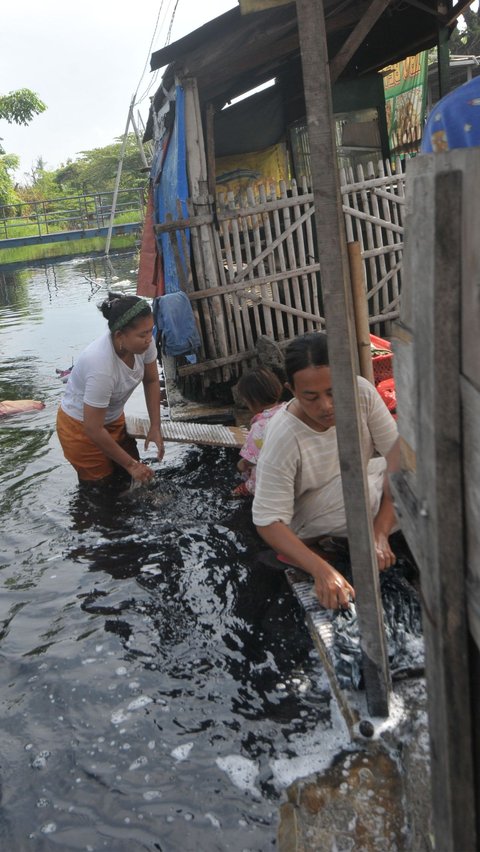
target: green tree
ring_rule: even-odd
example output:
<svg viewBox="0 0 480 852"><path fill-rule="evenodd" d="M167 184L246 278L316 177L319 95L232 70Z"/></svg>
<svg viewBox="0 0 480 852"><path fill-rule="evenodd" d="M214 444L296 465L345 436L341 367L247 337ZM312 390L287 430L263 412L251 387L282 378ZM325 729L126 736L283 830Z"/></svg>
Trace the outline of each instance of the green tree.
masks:
<svg viewBox="0 0 480 852"><path fill-rule="evenodd" d="M468 7L463 13L463 24L460 20L449 41L450 53L454 55L480 55L480 21L478 12L473 11Z"/></svg>
<svg viewBox="0 0 480 852"><path fill-rule="evenodd" d="M51 171L46 168L46 164L42 157L38 157L30 172L25 174L27 181L25 185L18 187L17 191L19 196L22 201L30 202L54 198L58 197L62 195L62 188L56 180L56 171Z"/></svg>
<svg viewBox="0 0 480 852"><path fill-rule="evenodd" d="M118 166L120 151L123 139L119 138L116 142L102 148L96 148L89 151L82 151L77 159L68 162L55 172L55 179L64 191L76 193L87 193L107 191L112 191L114 187ZM120 188L124 189L138 187L142 187L145 183L145 176L142 170L143 165L134 133L128 135L125 153L123 161Z"/></svg>
<svg viewBox="0 0 480 852"><path fill-rule="evenodd" d="M11 173L17 169L19 164L19 158L15 155L0 154L0 206L8 206L19 202L19 198L16 191Z"/></svg>
<svg viewBox="0 0 480 852"><path fill-rule="evenodd" d="M5 95L0 95L0 118L11 124L13 123L27 125L35 115L42 113L47 108L35 92L24 88ZM18 198L11 173L19 166L18 156L6 154L1 144L2 140L0 136L0 204L6 205L18 202Z"/></svg>
<svg viewBox="0 0 480 852"><path fill-rule="evenodd" d="M29 124L35 115L39 114L45 111L47 107L40 99L36 93L28 89L24 88L5 95L0 95L0 119L4 119L9 123L13 123L25 125Z"/></svg>

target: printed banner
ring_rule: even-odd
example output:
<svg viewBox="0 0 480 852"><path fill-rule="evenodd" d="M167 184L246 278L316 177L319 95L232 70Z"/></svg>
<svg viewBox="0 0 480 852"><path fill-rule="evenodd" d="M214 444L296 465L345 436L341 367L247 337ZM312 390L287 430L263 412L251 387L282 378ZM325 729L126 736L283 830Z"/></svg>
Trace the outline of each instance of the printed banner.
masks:
<svg viewBox="0 0 480 852"><path fill-rule="evenodd" d="M387 126L389 139L390 153L393 157L418 152L420 148L425 117L427 84L427 70L428 52L424 51L383 69Z"/></svg>
<svg viewBox="0 0 480 852"><path fill-rule="evenodd" d="M262 183L268 191L272 183L277 187L280 180L288 180L288 159L285 143L280 143L263 150L240 155L217 158L216 163L216 192L234 192L235 201L239 202L245 190L251 187L255 192Z"/></svg>

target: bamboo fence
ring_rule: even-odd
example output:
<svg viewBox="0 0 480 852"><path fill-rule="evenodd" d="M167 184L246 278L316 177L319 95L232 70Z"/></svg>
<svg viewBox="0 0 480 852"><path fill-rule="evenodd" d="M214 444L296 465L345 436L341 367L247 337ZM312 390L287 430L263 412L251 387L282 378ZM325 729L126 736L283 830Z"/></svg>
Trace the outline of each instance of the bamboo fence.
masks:
<svg viewBox="0 0 480 852"><path fill-rule="evenodd" d="M299 186L295 180L236 193L219 194L214 205L189 201L187 218L182 216L180 207L175 222L171 218L156 227L157 233L168 233L174 246L178 238L184 247L187 228L191 237L193 268L179 269L179 282L188 294L201 333L202 347L198 363L178 367L180 376L200 374L205 387L212 382L233 380L256 359L255 343L260 336L267 336L282 346L297 335L324 328L325 322L322 311L320 268L316 250L313 195L303 178ZM352 169L339 173L347 242L357 241L360 246L370 327L377 334L387 334L390 322L398 316L403 246L404 176L400 162L393 171L390 161L376 165L369 164L365 173L359 166L355 175Z"/></svg>

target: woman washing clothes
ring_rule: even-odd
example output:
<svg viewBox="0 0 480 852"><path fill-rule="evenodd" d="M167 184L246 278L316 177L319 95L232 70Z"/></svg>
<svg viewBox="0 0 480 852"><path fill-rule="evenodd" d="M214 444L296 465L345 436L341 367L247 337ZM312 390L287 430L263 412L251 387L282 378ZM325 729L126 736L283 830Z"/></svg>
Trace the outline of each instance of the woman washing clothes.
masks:
<svg viewBox="0 0 480 852"><path fill-rule="evenodd" d="M292 341L286 349L285 366L287 386L295 396L271 421L258 462L253 510L253 519L258 532L268 545L288 563L296 565L313 577L317 596L325 607L334 609L347 606L354 593L353 588L341 574L333 568L315 545L324 536L347 536L346 521L336 431L332 387L326 335L320 332L307 334ZM397 429L395 422L374 386L362 377L358 378L363 453L368 461L367 474L378 564L381 571L395 563L395 556L389 544L389 536L397 523L386 477L386 458L396 445Z"/></svg>
<svg viewBox="0 0 480 852"><path fill-rule="evenodd" d="M158 460L163 459L164 447L160 427L160 392L156 346L153 336L153 315L148 302L143 299L110 292L99 308L108 323L108 331L89 345L79 357L69 377L57 416L57 432L65 456L77 472L80 482L100 483L110 481L115 473L124 471L135 481L146 482L154 476L150 467L140 461L135 440L126 433L124 406L138 384L143 383L150 426L145 442L145 449L151 443L156 443Z"/></svg>

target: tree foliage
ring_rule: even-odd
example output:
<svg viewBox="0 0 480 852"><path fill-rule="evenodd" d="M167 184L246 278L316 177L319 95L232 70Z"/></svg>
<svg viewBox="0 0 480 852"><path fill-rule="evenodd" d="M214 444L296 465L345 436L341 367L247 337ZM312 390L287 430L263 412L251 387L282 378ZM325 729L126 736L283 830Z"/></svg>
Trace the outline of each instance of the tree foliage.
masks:
<svg viewBox="0 0 480 852"><path fill-rule="evenodd" d="M27 125L33 117L45 111L46 107L37 94L29 89L25 88L10 92L6 95L0 95L0 118L6 121L10 124L14 123L23 125ZM15 203L19 201L13 181L12 173L18 168L19 158L12 154L7 155L0 143L0 204L7 205Z"/></svg>
<svg viewBox="0 0 480 852"><path fill-rule="evenodd" d="M35 116L45 111L47 107L40 99L36 93L28 89L24 88L11 92L6 95L0 95L0 119L4 119L9 123L14 123L23 125L27 125Z"/></svg>
<svg viewBox="0 0 480 852"><path fill-rule="evenodd" d="M450 53L454 55L480 55L480 24L479 13L471 10L471 8L467 8L463 13L464 22L455 29L450 38L449 43Z"/></svg>
<svg viewBox="0 0 480 852"><path fill-rule="evenodd" d="M19 199L14 185L11 173L19 166L19 159L16 155L10 154L8 155L4 154L0 156L0 206L6 206L18 203Z"/></svg>
<svg viewBox="0 0 480 852"><path fill-rule="evenodd" d="M102 148L96 148L89 151L82 151L77 159L70 161L55 172L55 180L64 192L77 193L86 193L110 191L114 188L122 142L119 138L116 142ZM128 137L123 161L120 188L127 188L142 187L145 183L145 176L142 170L143 165L136 141L135 134L131 133Z"/></svg>

